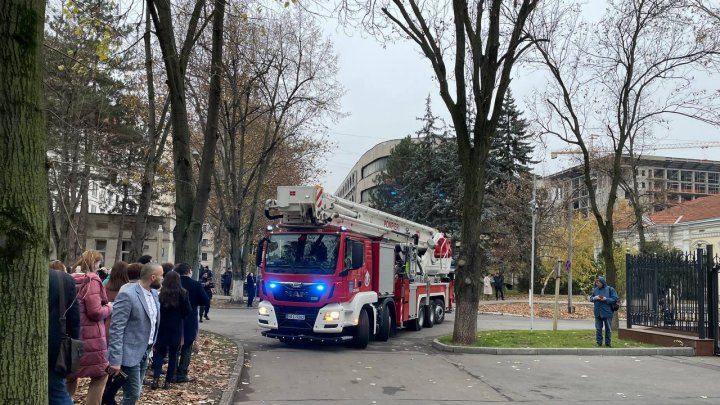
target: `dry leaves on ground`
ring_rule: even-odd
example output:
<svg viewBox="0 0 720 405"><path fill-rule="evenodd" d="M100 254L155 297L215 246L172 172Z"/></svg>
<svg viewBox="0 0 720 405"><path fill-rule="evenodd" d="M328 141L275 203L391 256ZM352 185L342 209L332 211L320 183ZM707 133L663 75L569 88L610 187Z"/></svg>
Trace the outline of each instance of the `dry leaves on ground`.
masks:
<svg viewBox="0 0 720 405"><path fill-rule="evenodd" d="M479 308L479 313L497 313L505 315L530 316L530 311L529 304L525 303L498 303L488 304L480 303ZM583 305L575 305L575 312L571 314L567 312L567 304L562 302L559 304L559 319L571 320L584 319L594 319L593 306ZM547 318L552 319L554 314L554 304L542 303L534 303L534 316L538 318ZM624 312L621 308L619 317L624 318Z"/></svg>
<svg viewBox="0 0 720 405"><path fill-rule="evenodd" d="M232 340L216 334L200 331L200 336L195 343L195 348L188 376L194 381L188 383L180 384L173 384L171 388L166 390L162 389L151 390L147 385L143 386L142 393L138 404L147 405L158 405L215 404L219 403L223 392L228 389L227 385L237 359L238 349ZM79 404L84 403L90 379L81 379L74 400ZM152 367L149 367L146 379L152 379ZM122 396L120 393L117 398L119 404ZM161 377L161 387L163 381Z"/></svg>

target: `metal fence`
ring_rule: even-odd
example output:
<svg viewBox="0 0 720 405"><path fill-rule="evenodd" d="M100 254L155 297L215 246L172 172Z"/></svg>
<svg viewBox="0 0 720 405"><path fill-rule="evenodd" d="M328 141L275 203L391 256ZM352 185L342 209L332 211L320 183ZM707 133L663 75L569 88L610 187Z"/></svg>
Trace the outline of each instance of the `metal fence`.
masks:
<svg viewBox="0 0 720 405"><path fill-rule="evenodd" d="M626 255L626 273L627 327L631 329L633 325L653 327L695 334L701 338L714 338L717 342L718 328L718 264L720 260L712 255L712 246L708 246L706 250L698 249L695 253L661 256L651 255L638 256Z"/></svg>

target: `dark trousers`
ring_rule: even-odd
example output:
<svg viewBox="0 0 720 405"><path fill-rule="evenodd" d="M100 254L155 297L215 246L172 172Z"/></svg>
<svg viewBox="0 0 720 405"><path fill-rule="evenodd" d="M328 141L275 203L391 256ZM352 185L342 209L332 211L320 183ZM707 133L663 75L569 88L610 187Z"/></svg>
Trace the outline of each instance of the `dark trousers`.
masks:
<svg viewBox="0 0 720 405"><path fill-rule="evenodd" d="M605 330L605 342L606 346L611 346L611 341L612 335L611 324L612 318L605 318L595 317L596 339L596 344L601 345L603 341L603 326Z"/></svg>
<svg viewBox="0 0 720 405"><path fill-rule="evenodd" d="M252 290L248 290L247 307L252 307L252 304L255 297L255 291L254 289Z"/></svg>
<svg viewBox="0 0 720 405"><path fill-rule="evenodd" d="M73 402L66 388L65 379L52 370L48 370L48 405L73 405Z"/></svg>
<svg viewBox="0 0 720 405"><path fill-rule="evenodd" d="M223 284L223 289L225 297L230 295L230 286L229 284L225 284L224 286Z"/></svg>
<svg viewBox="0 0 720 405"><path fill-rule="evenodd" d="M500 298L503 300L504 300L504 296L503 287L497 287L496 285L495 290L496 300Z"/></svg>
<svg viewBox="0 0 720 405"><path fill-rule="evenodd" d="M180 355L179 362L177 368L177 377L185 377L187 376L192 354L194 340L189 340L184 343L180 348Z"/></svg>
<svg viewBox="0 0 720 405"><path fill-rule="evenodd" d="M178 353L180 349L180 345L172 345L156 345L153 361L153 378L159 378L161 374L165 356L169 354L168 361L168 366L165 381L173 382L175 377L178 359Z"/></svg>

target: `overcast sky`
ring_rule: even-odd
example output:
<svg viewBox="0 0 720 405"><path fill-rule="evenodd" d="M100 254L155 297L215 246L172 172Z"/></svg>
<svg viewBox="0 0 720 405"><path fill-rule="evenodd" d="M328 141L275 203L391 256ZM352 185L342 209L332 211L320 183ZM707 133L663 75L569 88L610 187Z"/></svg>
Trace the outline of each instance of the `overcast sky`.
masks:
<svg viewBox="0 0 720 405"><path fill-rule="evenodd" d="M331 127L328 133L337 146L326 160L324 167L328 173L320 180L327 191L334 192L363 153L379 142L403 137L418 130L421 124L415 119L423 115L425 98L430 94L434 113L449 121L447 112L438 94L438 88L432 77L430 65L409 42L400 42L384 47L373 38L364 38L359 33L351 36L336 30L335 22L327 22L326 31L333 41L339 56L340 71L339 78L347 92L342 101L342 110L350 115ZM720 130L707 125L682 120L673 122L669 131L664 129L656 129L655 136L664 144L698 141L720 141ZM547 139L548 149L536 157L541 161L534 170L539 174L546 175L573 165L573 159L566 156L551 161L548 150L565 149L565 145L557 139ZM525 110L526 99L536 86L542 85L542 78L535 74L529 77L527 72L517 70L511 87L520 108ZM705 149L657 150L656 155L702 159L720 159L720 147ZM593 2L588 12L598 16L602 11L604 2Z"/></svg>

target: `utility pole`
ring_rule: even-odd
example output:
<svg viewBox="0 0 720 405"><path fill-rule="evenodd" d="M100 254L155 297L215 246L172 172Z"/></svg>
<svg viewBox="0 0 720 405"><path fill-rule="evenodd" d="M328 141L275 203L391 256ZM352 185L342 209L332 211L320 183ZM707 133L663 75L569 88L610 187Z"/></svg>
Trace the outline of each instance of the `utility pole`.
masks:
<svg viewBox="0 0 720 405"><path fill-rule="evenodd" d="M536 176L533 174L533 188L532 199L530 203L530 207L532 214L531 237L531 259L530 272L531 274L529 296L530 312L530 331L533 332L534 320L534 277L535 255L535 233L537 205L536 198Z"/></svg>
<svg viewBox="0 0 720 405"><path fill-rule="evenodd" d="M573 313L574 309L572 303L572 295L573 287L572 283L573 279L572 274L572 251L573 247L572 240L572 226L574 217L573 212L573 208L572 197L568 202L568 248L566 266L566 270L568 273L568 313Z"/></svg>

